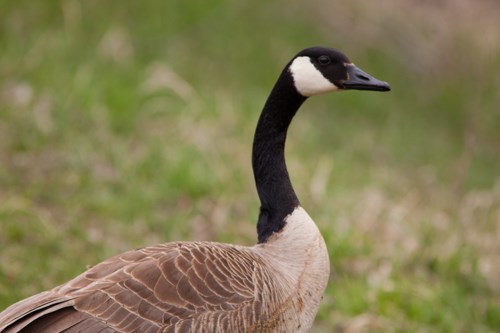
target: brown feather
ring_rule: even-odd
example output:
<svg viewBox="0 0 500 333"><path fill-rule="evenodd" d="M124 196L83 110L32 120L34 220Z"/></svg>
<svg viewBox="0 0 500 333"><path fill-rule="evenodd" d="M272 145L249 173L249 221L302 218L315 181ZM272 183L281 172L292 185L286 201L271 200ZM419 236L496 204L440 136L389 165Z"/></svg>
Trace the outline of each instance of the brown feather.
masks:
<svg viewBox="0 0 500 333"><path fill-rule="evenodd" d="M306 223L302 230L289 229L297 237L301 236L305 240L292 249L288 249L289 235L284 234L267 244L247 247L207 242L180 242L164 244L127 252L109 259L93 267L74 279L47 292L39 294L13 305L0 314L0 333L29 332L138 332L281 332L304 331L312 321L328 276L328 258L324 243L317 229L302 209Z"/></svg>
<svg viewBox="0 0 500 333"><path fill-rule="evenodd" d="M26 326L25 331L35 329L39 332L73 332L77 329L88 329L90 324L96 331L109 327L114 331L127 332L166 332L174 328L179 332L199 331L208 327L231 327L242 332L256 323L254 321L265 319L260 303L256 307L255 291L259 289L259 282L254 280L254 271L264 269L260 259L247 248L214 243L170 243L125 253L109 259L98 265L65 284L52 290L20 302L7 309L0 319L0 332L14 332ZM210 326L201 327L200 322Z"/></svg>

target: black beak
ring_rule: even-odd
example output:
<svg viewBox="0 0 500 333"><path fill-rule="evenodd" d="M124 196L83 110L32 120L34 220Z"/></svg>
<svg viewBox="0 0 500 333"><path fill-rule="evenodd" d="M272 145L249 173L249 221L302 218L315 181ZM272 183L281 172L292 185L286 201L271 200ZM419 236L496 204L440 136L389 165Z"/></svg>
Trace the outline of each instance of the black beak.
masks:
<svg viewBox="0 0 500 333"><path fill-rule="evenodd" d="M362 90L383 91L389 91L391 90L390 86L387 82L381 81L364 72L353 64L347 64L346 67L348 76L346 81L341 82L341 88L346 89Z"/></svg>

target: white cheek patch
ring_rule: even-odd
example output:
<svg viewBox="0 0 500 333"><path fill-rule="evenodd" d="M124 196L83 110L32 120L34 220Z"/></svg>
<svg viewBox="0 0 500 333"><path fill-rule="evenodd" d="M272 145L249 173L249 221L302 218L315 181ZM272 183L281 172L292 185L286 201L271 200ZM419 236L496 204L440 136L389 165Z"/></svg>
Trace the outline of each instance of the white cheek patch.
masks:
<svg viewBox="0 0 500 333"><path fill-rule="evenodd" d="M309 57L303 56L295 58L289 68L294 81L295 87L300 94L307 97L319 94L335 91L340 89L323 76L321 72L312 64Z"/></svg>

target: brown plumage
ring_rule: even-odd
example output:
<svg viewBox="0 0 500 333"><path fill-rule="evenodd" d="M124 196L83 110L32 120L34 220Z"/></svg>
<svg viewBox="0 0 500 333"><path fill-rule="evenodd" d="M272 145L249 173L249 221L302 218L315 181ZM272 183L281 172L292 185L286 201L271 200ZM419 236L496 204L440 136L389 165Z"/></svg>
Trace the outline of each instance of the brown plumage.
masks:
<svg viewBox="0 0 500 333"><path fill-rule="evenodd" d="M155 332L198 333L225 332L305 332L311 327L329 276L329 260L324 240L314 222L300 205L289 178L284 159L284 149L288 126L298 109L309 96L342 89L388 91L388 83L376 80L353 65L345 55L333 49L314 47L302 51L285 67L266 102L256 129L253 147L253 169L261 206L257 227L259 244L249 247L207 242L174 242L127 252L104 261L63 285L16 303L0 313L0 333L33 332L41 333L76 332L94 333L129 332L151 333Z"/></svg>
<svg viewBox="0 0 500 333"><path fill-rule="evenodd" d="M5 311L0 322L0 332L218 332L271 332L288 319L285 317L304 305L299 295L297 282L281 272L276 260L266 254L265 244L252 247L245 247L209 242L175 242L127 252L104 261L71 281L50 291L36 295L12 306ZM318 238L318 244L324 248L323 240ZM327 264L326 251L321 255ZM296 318L291 318L288 323L296 322Z"/></svg>

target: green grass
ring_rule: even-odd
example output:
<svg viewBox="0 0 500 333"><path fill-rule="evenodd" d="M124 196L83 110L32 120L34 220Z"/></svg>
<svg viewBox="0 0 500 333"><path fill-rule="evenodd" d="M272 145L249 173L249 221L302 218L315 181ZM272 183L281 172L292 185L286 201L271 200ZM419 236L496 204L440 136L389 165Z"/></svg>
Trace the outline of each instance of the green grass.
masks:
<svg viewBox="0 0 500 333"><path fill-rule="evenodd" d="M318 44L342 48L362 69L392 84L394 91L384 94L353 92L317 97L307 102L291 127L286 157L292 179L303 205L321 228L330 251L332 274L313 332L498 332L500 328L500 236L500 117L499 106L500 35L497 28L499 8L495 3L465 1L459 6L410 5L393 0L375 4L358 1L335 5L328 1L174 1L112 2L67 0L37 2L4 0L0 5L0 308L70 279L87 267L124 250L168 241L204 239L250 245L254 243L258 203L250 167L251 140L260 109L281 67L301 48Z"/></svg>

